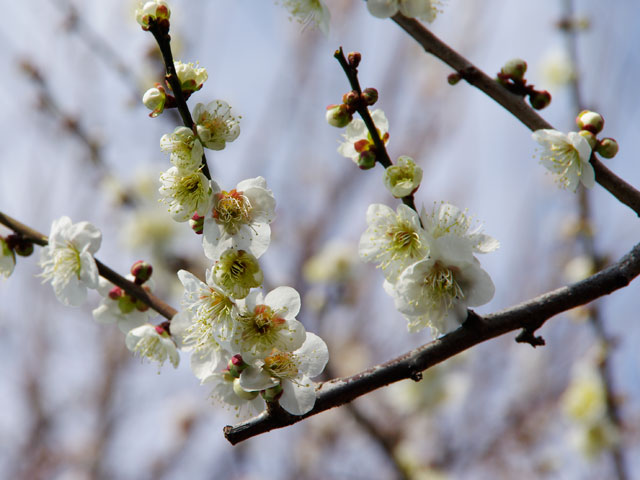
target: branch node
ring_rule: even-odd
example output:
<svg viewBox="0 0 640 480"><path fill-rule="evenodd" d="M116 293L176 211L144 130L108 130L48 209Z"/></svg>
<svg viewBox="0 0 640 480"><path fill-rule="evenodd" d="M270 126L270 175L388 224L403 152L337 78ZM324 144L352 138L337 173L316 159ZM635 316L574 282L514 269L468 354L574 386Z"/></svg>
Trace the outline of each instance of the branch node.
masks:
<svg viewBox="0 0 640 480"><path fill-rule="evenodd" d="M515 340L518 343L529 343L534 349L538 346L545 346L546 344L545 340L540 336L535 336L534 333L535 329L524 328L517 336Z"/></svg>
<svg viewBox="0 0 640 480"><path fill-rule="evenodd" d="M409 378L414 381L417 382L421 381L423 379L423 375L421 371L415 371L410 374Z"/></svg>

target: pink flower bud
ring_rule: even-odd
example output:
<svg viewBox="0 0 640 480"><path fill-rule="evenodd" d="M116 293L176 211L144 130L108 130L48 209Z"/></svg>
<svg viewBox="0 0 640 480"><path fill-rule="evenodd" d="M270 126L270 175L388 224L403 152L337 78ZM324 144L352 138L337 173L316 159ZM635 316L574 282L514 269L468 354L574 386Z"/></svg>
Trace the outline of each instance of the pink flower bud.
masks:
<svg viewBox="0 0 640 480"><path fill-rule="evenodd" d="M199 216L196 212L189 221L189 224L191 228L195 233L199 235L203 233L204 217L205 216Z"/></svg>
<svg viewBox="0 0 640 480"><path fill-rule="evenodd" d="M361 60L361 54L358 52L351 52L347 55L347 59L349 64L352 68L356 68L358 67Z"/></svg>
<svg viewBox="0 0 640 480"><path fill-rule="evenodd" d="M108 296L109 298L113 300L117 300L124 295L124 294L123 290L119 287L116 286L109 291Z"/></svg>
<svg viewBox="0 0 640 480"><path fill-rule="evenodd" d="M135 277L135 283L140 285L147 281L151 277L153 269L151 265L146 262L141 260L135 262L132 266L130 270L131 274Z"/></svg>

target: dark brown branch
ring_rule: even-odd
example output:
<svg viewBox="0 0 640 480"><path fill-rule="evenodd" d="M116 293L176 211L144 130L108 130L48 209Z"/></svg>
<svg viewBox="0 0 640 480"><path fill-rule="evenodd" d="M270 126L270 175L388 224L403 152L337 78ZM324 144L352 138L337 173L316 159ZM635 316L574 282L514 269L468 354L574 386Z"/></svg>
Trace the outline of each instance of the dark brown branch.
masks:
<svg viewBox="0 0 640 480"><path fill-rule="evenodd" d="M558 289L497 313L481 317L470 311L470 316L463 326L445 336L411 351L397 358L350 377L331 380L318 385L316 402L313 410L302 416L294 416L280 409L270 413L266 412L245 423L224 427L224 435L230 443L234 444L268 431L294 424L308 417L349 402L358 397L397 381L418 376L423 371L473 346L517 329L537 327L553 316L591 301L626 286L640 274L640 243L617 263L580 282Z"/></svg>
<svg viewBox="0 0 640 480"><path fill-rule="evenodd" d="M489 96L517 118L531 130L548 129L554 128L535 112L521 97L510 92L435 36L418 21L406 17L398 13L392 19L422 46L425 51L435 56L458 72L463 79ZM617 176L592 155L591 162L594 168L597 182L611 193L614 197L640 215L640 192L622 179Z"/></svg>
<svg viewBox="0 0 640 480"><path fill-rule="evenodd" d="M95 259L99 274L104 278L108 280L115 285L123 289L126 293L143 302L170 321L177 311L162 300L146 291L140 286L130 281L105 265L97 259ZM0 223L17 233L31 240L37 245L44 246L48 245L48 238L44 235L1 212L0 213Z"/></svg>

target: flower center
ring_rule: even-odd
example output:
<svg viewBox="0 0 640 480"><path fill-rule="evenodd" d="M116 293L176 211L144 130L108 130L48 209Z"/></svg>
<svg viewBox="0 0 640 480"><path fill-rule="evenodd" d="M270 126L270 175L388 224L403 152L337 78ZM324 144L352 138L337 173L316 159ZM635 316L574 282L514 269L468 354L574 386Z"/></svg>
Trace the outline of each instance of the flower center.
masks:
<svg viewBox="0 0 640 480"><path fill-rule="evenodd" d="M247 295L250 289L261 285L263 277L258 261L254 256L243 250L235 250L229 249L221 255L220 259L215 268L215 272L217 283L229 291L234 298L242 298Z"/></svg>
<svg viewBox="0 0 640 480"><path fill-rule="evenodd" d="M380 253L378 257L381 261L379 265L383 270L388 267L390 263L409 258L416 258L420 257L423 246L419 235L412 226L407 222L402 221L388 228L386 234L388 238L388 242L385 250Z"/></svg>
<svg viewBox="0 0 640 480"><path fill-rule="evenodd" d="M298 366L292 353L288 352L282 352L276 349L274 349L272 354L265 358L263 369L267 371L270 375L278 378L293 379L298 375Z"/></svg>
<svg viewBox="0 0 640 480"><path fill-rule="evenodd" d="M247 197L234 189L228 192L224 191L218 194L216 204L212 211L213 218L218 224L222 225L226 232L231 235L236 234L242 224L246 224L250 223L252 207Z"/></svg>
<svg viewBox="0 0 640 480"><path fill-rule="evenodd" d="M464 293L457 281L455 277L455 267L447 267L437 260L431 270L425 277L424 282L424 286L429 292L429 296L434 304L440 304L448 310L452 307L456 300L464 298Z"/></svg>

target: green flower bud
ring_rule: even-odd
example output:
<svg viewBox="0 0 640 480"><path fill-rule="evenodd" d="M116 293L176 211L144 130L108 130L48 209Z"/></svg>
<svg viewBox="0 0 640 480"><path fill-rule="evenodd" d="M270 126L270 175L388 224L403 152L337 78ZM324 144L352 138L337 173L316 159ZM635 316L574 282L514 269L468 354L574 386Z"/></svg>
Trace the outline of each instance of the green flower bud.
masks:
<svg viewBox="0 0 640 480"><path fill-rule="evenodd" d="M524 75L527 69L527 63L521 59L518 58L507 61L500 71L502 75L513 80L520 81L524 80Z"/></svg>
<svg viewBox="0 0 640 480"><path fill-rule="evenodd" d="M352 121L353 117L348 108L345 104L341 104L337 105L331 105L327 107L326 118L327 122L334 127L341 128L345 127Z"/></svg>
<svg viewBox="0 0 640 480"><path fill-rule="evenodd" d="M586 130L594 134L598 134L603 129L604 125L604 121L603 117L599 114L595 112L587 110L581 111L576 118L576 123L578 127L582 130Z"/></svg>
<svg viewBox="0 0 640 480"><path fill-rule="evenodd" d="M614 157L618 153L619 147L617 141L612 138L603 138L598 144L596 148L596 152L601 156L608 159Z"/></svg>
<svg viewBox="0 0 640 480"><path fill-rule="evenodd" d="M543 91L535 91L529 95L529 101L531 105L534 109L539 110L546 108L550 104L551 100L551 94L547 90Z"/></svg>

